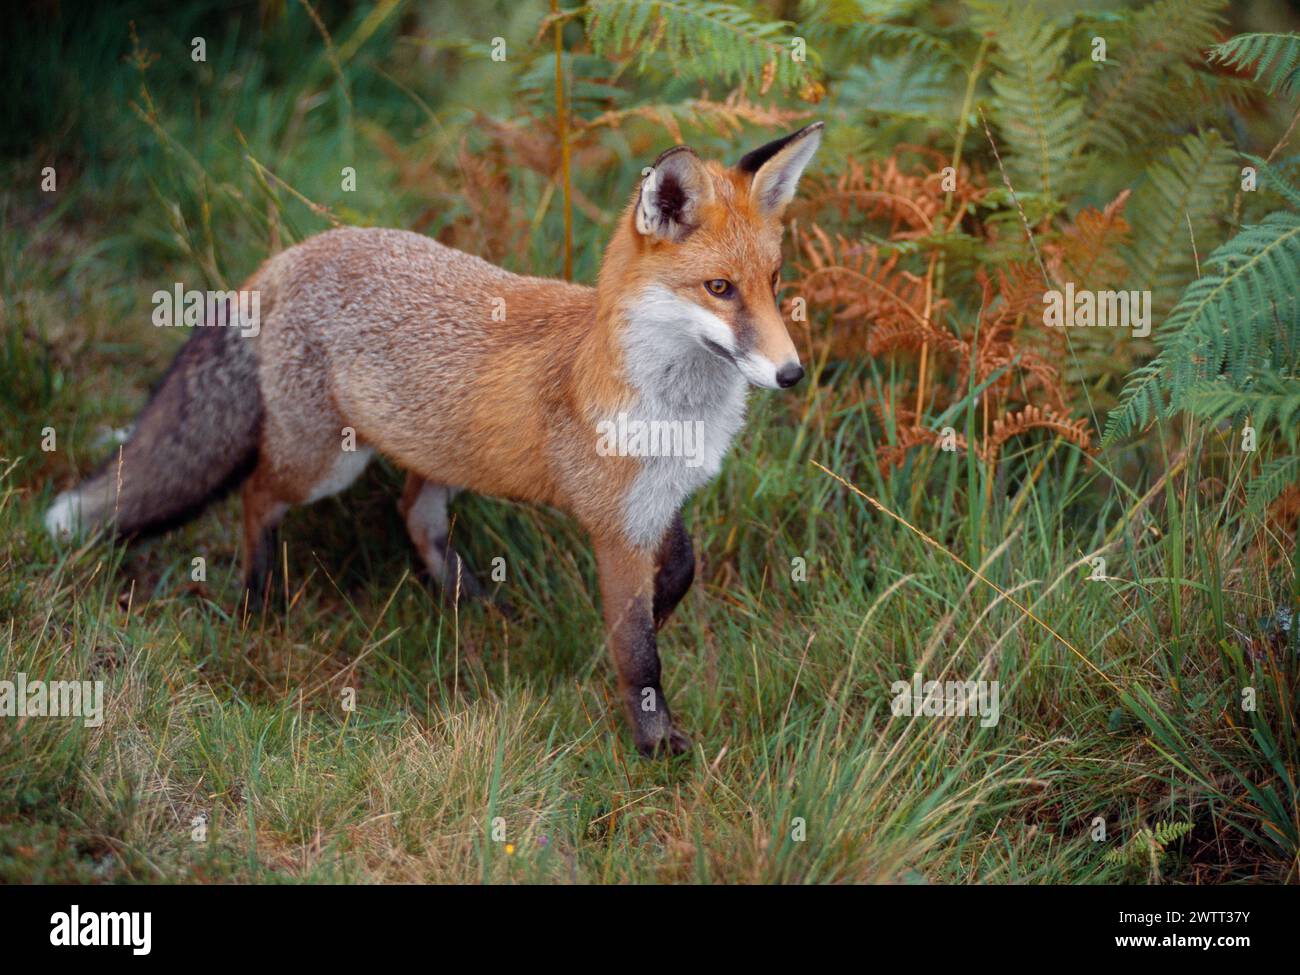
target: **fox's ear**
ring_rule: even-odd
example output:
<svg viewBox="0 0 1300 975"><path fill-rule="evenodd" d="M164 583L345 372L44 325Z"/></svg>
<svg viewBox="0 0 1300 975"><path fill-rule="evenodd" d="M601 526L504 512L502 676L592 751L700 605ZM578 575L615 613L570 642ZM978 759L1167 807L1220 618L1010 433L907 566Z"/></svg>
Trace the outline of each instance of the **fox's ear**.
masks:
<svg viewBox="0 0 1300 975"><path fill-rule="evenodd" d="M750 195L757 208L766 215L779 215L794 196L799 178L819 146L824 128L824 122L815 122L792 134L769 143L745 155L736 165L736 169L752 176Z"/></svg>
<svg viewBox="0 0 1300 975"><path fill-rule="evenodd" d="M689 147L679 146L662 153L643 177L635 210L635 228L641 235L673 242L682 241L698 225L699 206L713 199L712 182L702 161Z"/></svg>

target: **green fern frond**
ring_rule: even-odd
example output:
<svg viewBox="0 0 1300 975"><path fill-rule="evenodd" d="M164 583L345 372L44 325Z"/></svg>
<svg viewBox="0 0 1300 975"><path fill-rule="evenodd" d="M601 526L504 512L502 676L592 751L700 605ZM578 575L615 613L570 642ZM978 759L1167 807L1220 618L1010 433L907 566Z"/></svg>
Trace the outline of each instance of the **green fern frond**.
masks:
<svg viewBox="0 0 1300 975"><path fill-rule="evenodd" d="M1109 864L1119 866L1130 866L1134 865L1132 861L1132 853L1128 845L1112 850L1106 852L1104 859Z"/></svg>
<svg viewBox="0 0 1300 975"><path fill-rule="evenodd" d="M1212 43L1222 24L1226 0L1158 0L1131 17L1115 36L1108 36L1108 61L1091 73L1096 80L1089 86L1086 112L1087 120L1080 142L1080 148L1095 146L1111 154L1122 154L1150 141L1153 125L1163 119L1183 120L1184 116L1173 114L1172 95L1196 83L1191 64L1200 63L1202 50Z"/></svg>
<svg viewBox="0 0 1300 975"><path fill-rule="evenodd" d="M1193 827L1190 822L1173 821L1159 823L1153 833L1155 841L1164 848L1190 833Z"/></svg>
<svg viewBox="0 0 1300 975"><path fill-rule="evenodd" d="M1167 847L1192 831L1192 824L1187 822L1160 822L1154 830L1143 827L1126 844L1107 852L1104 859L1107 863L1134 869L1154 868L1158 867L1160 859L1166 852Z"/></svg>
<svg viewBox="0 0 1300 975"><path fill-rule="evenodd" d="M830 4L854 9L861 17L876 20L888 20L914 14L932 4L929 0L829 0ZM818 0L818 5L826 4L828 0Z"/></svg>
<svg viewBox="0 0 1300 975"><path fill-rule="evenodd" d="M943 62L936 62L926 57L906 53L892 57L882 56L873 58L865 64L851 66L838 87L838 100L858 112L929 121L954 118L957 113L951 81L955 76Z"/></svg>
<svg viewBox="0 0 1300 975"><path fill-rule="evenodd" d="M1275 165L1271 165L1265 160L1260 157L1246 153L1245 158L1254 165L1261 178L1258 185L1279 194L1293 207L1300 210L1300 191L1289 183L1281 168Z"/></svg>
<svg viewBox="0 0 1300 975"><path fill-rule="evenodd" d="M1117 404L1109 415L1102 442L1106 446L1145 428L1164 412L1165 399L1161 381L1163 363L1158 359L1134 369L1127 378Z"/></svg>
<svg viewBox="0 0 1300 975"><path fill-rule="evenodd" d="M1149 423L1168 394L1168 412L1194 408L1206 415L1220 417L1243 411L1262 411L1271 419L1294 416L1289 401L1295 393L1298 337L1300 333L1300 214L1279 210L1248 227L1210 254L1201 277L1191 283L1156 335L1159 353L1154 361L1133 374L1108 422L1104 443L1125 437ZM1221 382L1224 388L1206 387L1207 382Z"/></svg>
<svg viewBox="0 0 1300 975"><path fill-rule="evenodd" d="M562 56L564 76L569 79L569 110L571 119L583 119L612 109L627 102L631 96L629 91L615 83L617 68L615 63L607 59L579 53L565 52ZM527 64L514 83L514 92L520 103L529 107L535 114L554 109L555 64L552 57L540 57Z"/></svg>
<svg viewBox="0 0 1300 975"><path fill-rule="evenodd" d="M1236 156L1215 132L1189 135L1146 168L1142 182L1136 188L1126 214L1135 234L1127 255L1136 286L1152 291L1154 311L1161 314L1168 309L1196 270L1192 235L1201 254L1216 245L1215 223L1238 172Z"/></svg>
<svg viewBox="0 0 1300 975"><path fill-rule="evenodd" d="M1237 70L1253 70L1254 80L1270 94L1289 96L1300 90L1300 34L1251 33L1239 35L1213 47L1208 55L1209 60Z"/></svg>
<svg viewBox="0 0 1300 975"><path fill-rule="evenodd" d="M1248 484L1246 490L1247 505L1246 511L1247 517L1257 517L1289 486L1300 482L1300 455L1292 455L1268 461L1259 472Z"/></svg>
<svg viewBox="0 0 1300 975"><path fill-rule="evenodd" d="M912 0L809 0L800 7L799 21L800 31L817 51L836 51L835 63L852 63L861 59L860 52L869 51L873 56L892 55L909 52L955 66L961 62L956 49L934 29L892 22L914 14L921 4Z"/></svg>
<svg viewBox="0 0 1300 975"><path fill-rule="evenodd" d="M1226 128L1232 121L1231 113L1249 113L1251 104L1259 95L1258 89L1249 78L1235 75L1213 74L1203 70L1187 70L1178 72L1183 84L1172 86L1161 103L1163 118L1178 120L1180 124L1167 126L1165 130L1173 137L1187 131L1206 128Z"/></svg>
<svg viewBox="0 0 1300 975"><path fill-rule="evenodd" d="M738 85L744 83L757 92L772 82L785 89L798 88L810 79L818 56L813 48L806 50L808 60L794 60L792 25L783 21L760 21L743 8L731 4L685 0L594 0L587 8L587 34L595 53L603 56L635 51L642 68L658 55L663 55L674 73L687 78Z"/></svg>
<svg viewBox="0 0 1300 975"><path fill-rule="evenodd" d="M1079 144L1083 115L1081 99L1069 95L1062 81L1068 33L1054 25L1032 4L1016 8L1009 17L1006 4L974 0L970 4L974 26L993 37L997 46L990 59L995 69L990 81L993 90L992 113L1006 145L1002 152L1011 179L1017 191L1041 194L1046 200L1061 200L1069 193L1079 173L1075 154Z"/></svg>
<svg viewBox="0 0 1300 975"><path fill-rule="evenodd" d="M1267 350L1274 344L1274 319L1293 320L1300 287L1300 214L1282 210L1266 216L1259 224L1248 226L1214 252L1206 262L1204 276L1191 283L1163 326L1164 353L1171 361L1174 391L1180 396L1196 381L1213 378L1223 369L1236 379L1244 377L1245 355L1230 355L1229 341L1246 350Z"/></svg>
<svg viewBox="0 0 1300 975"><path fill-rule="evenodd" d="M1191 414L1215 423L1249 417L1252 425L1259 431L1279 430L1282 438L1293 445L1296 438L1295 424L1300 418L1300 379L1264 371L1242 386L1235 386L1225 378L1194 383L1182 397L1184 409Z"/></svg>

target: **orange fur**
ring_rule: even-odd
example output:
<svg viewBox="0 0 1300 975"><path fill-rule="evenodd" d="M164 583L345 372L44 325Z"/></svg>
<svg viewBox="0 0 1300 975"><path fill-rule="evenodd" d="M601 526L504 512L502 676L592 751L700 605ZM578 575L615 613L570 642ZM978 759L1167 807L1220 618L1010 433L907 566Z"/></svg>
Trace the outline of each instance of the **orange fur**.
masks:
<svg viewBox="0 0 1300 975"><path fill-rule="evenodd" d="M189 511L220 483L238 476L245 458L257 461L244 487L244 572L256 596L273 560L270 532L288 509L346 488L376 451L410 472L400 506L413 540L434 579L470 583L450 543L446 506L457 489L558 507L576 518L593 539L599 563L607 631L625 704L641 749L681 751L689 742L674 726L662 693L654 634L690 584L694 557L679 512L688 495L714 475L743 419L745 384L788 387L803 373L773 297L781 259L781 213L821 136L819 123L755 151L734 168L704 162L682 146L661 156L617 223L595 288L515 275L420 235L382 229L339 229L315 236L270 259L245 286L261 292L264 315L257 338L192 342L137 425L144 433L127 444L127 484L116 498L102 476L61 497L46 519L53 532L74 516L109 521L108 501L125 501L128 533L154 521ZM620 413L638 423L698 425L695 454L610 452L597 430ZM241 404L238 428L223 440L204 430L168 436L189 421L179 410L213 415L204 389L215 387ZM183 461L186 472L211 465L216 474L192 480L183 503L150 485L151 470ZM239 449L238 463L202 453L211 440Z"/></svg>

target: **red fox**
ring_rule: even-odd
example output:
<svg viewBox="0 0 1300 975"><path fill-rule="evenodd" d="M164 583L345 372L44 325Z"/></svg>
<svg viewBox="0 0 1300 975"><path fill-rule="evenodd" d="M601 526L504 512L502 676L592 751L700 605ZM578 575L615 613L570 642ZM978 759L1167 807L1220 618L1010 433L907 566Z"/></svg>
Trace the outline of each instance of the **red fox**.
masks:
<svg viewBox="0 0 1300 975"><path fill-rule="evenodd" d="M675 725L663 693L656 635L693 582L696 560L680 512L686 498L716 475L729 444L743 423L747 386L790 388L804 373L776 303L781 263L782 214L823 135L820 121L750 152L731 168L681 146L665 151L645 173L612 235L594 288L517 275L415 233L382 229L338 229L319 234L267 260L246 285L261 297L257 334L233 328L199 327L182 349L121 450L99 473L57 498L45 516L46 528L57 537L100 527L124 537L158 532L193 516L221 493L243 483L243 582L253 595L263 592L274 560L274 530L288 509L341 491L356 479L376 450L409 473L399 506L426 569L441 586L474 594L482 590L449 542L448 503L460 489L551 506L573 515L594 542L608 643L636 744L643 754L682 753L692 743ZM685 423L700 434L691 452L646 449L643 438L610 450L610 423L641 428Z"/></svg>

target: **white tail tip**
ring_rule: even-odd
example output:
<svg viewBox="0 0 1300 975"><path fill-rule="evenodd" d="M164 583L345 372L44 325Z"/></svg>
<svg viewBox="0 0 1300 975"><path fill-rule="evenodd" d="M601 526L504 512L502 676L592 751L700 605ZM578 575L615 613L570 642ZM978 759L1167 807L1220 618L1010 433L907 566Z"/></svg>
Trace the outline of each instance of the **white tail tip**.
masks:
<svg viewBox="0 0 1300 975"><path fill-rule="evenodd" d="M55 541L68 541L80 534L82 527L82 501L78 491L72 490L60 494L45 514L44 523L46 529Z"/></svg>

